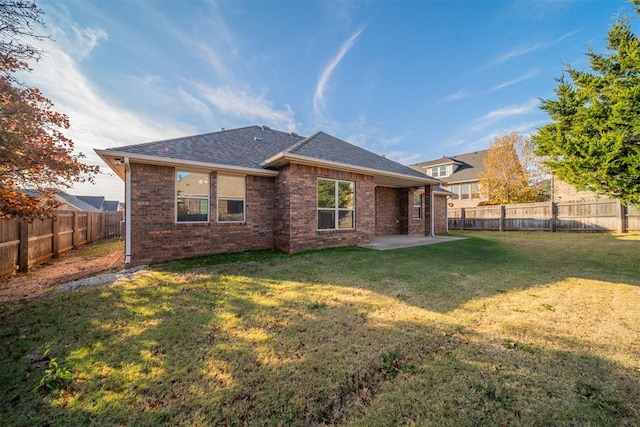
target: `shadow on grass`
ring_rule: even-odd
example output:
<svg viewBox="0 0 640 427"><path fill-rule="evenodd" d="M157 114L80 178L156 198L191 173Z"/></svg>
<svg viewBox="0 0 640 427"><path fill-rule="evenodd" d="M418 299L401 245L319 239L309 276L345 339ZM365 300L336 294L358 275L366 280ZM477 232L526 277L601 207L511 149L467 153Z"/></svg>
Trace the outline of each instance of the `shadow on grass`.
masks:
<svg viewBox="0 0 640 427"><path fill-rule="evenodd" d="M298 425L349 423L372 425L423 423L446 425L529 424L538 425L561 424L633 425L640 420L635 403L639 400L638 372L576 348L573 352L541 347L527 342L500 340L462 325L448 314L470 301L560 281L580 268L586 277L639 285L632 266L622 263L613 277L589 255L583 242L575 242L578 259L554 260L561 248L527 248L514 244L515 235L498 242L477 236L468 240L427 247L381 252L352 248L314 252L288 257L267 253L258 261L240 256L241 263L187 270L151 271L107 288L85 290L6 308L0 314L0 345L8 351L0 377L0 418L13 425L121 424ZM42 357L46 343L75 376L71 386L47 395L33 392L47 364ZM549 253L534 260L528 255ZM568 341L558 346L577 347Z"/></svg>

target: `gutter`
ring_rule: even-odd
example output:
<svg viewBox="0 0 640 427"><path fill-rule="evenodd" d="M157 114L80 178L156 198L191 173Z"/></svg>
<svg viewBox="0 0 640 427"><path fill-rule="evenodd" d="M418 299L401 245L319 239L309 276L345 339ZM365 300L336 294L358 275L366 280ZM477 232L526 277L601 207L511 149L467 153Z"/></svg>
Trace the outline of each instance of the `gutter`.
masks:
<svg viewBox="0 0 640 427"><path fill-rule="evenodd" d="M255 176L277 176L280 172L272 170L236 166L213 163L164 157L159 156L132 154L124 151L104 150L98 150L94 150L121 179L125 179L121 171L116 167L115 158L128 158L137 162L158 165L178 167L184 166L198 168L210 171L220 171L240 173L244 173Z"/></svg>

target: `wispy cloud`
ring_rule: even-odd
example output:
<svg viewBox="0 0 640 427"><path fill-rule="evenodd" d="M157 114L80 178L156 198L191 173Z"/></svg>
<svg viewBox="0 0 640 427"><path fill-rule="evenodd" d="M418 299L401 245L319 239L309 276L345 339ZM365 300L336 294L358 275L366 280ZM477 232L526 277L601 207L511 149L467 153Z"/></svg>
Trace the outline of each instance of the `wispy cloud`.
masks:
<svg viewBox="0 0 640 427"><path fill-rule="evenodd" d="M532 44L522 44L508 51L498 55L477 69L476 72L482 71L507 62L515 58L541 50L546 49L582 31L580 30L575 30L564 34L556 39L549 42L540 42Z"/></svg>
<svg viewBox="0 0 640 427"><path fill-rule="evenodd" d="M538 99L533 99L525 103L517 105L512 105L507 107L494 110L473 121L471 128L474 131L479 131L484 129L488 125L499 121L509 117L531 113L536 110L540 102Z"/></svg>
<svg viewBox="0 0 640 427"><path fill-rule="evenodd" d="M54 102L54 110L68 115L72 126L64 133L74 141L75 152L85 154L85 163L105 166L93 150L167 138L184 134L193 130L190 126L167 119L163 120L153 120L108 102L99 93L96 87L83 73L78 65L78 61L85 57L103 40L107 40L107 34L104 30L94 29L88 31L67 25L72 31L65 33L61 28L50 22L48 26L55 35L56 42L44 39L38 47L48 52L44 59L32 65L33 71L24 77L25 82L41 89L44 95ZM119 178L109 175L107 171L96 178L96 184L77 184L72 191L78 194L100 194L112 199L122 200L123 185Z"/></svg>
<svg viewBox="0 0 640 427"><path fill-rule="evenodd" d="M443 98L440 102L449 102L463 99L468 97L470 94L467 90L463 89L460 90L447 96Z"/></svg>
<svg viewBox="0 0 640 427"><path fill-rule="evenodd" d="M535 69L520 76L514 79L503 82L489 89L488 92L496 91L516 84L530 79L539 75L541 70Z"/></svg>
<svg viewBox="0 0 640 427"><path fill-rule="evenodd" d="M266 99L261 95L257 95L245 90L240 90L229 87L213 87L198 83L192 83L199 95L209 104L224 114L247 119L256 119L272 126L292 131L296 131L296 124L293 111L289 105L285 105L283 109L276 109L271 102Z"/></svg>
<svg viewBox="0 0 640 427"><path fill-rule="evenodd" d="M343 44L337 53L329 62L325 67L317 83L313 101L314 111L317 117L321 116L324 112L325 92L332 74L337 66L343 58L353 46L356 40L365 28L361 28L350 36Z"/></svg>
<svg viewBox="0 0 640 427"><path fill-rule="evenodd" d="M396 146L406 139L409 134L408 132L403 133L405 134L395 136L393 137L385 138L381 138L381 143L383 147L389 147Z"/></svg>

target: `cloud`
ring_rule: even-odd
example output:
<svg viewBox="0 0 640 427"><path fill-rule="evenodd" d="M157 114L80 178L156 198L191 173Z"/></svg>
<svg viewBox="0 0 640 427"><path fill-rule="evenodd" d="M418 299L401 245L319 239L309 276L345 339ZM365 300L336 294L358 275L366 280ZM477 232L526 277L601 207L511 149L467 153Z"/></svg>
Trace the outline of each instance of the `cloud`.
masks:
<svg viewBox="0 0 640 427"><path fill-rule="evenodd" d="M296 131L296 124L293 111L289 105L285 105L283 109L279 110L274 108L273 104L262 96L254 94L248 91L235 89L230 87L212 87L197 83L192 83L199 95L209 104L221 112L232 116L250 119L256 119L277 128L283 128L289 131Z"/></svg>
<svg viewBox="0 0 640 427"><path fill-rule="evenodd" d="M492 111L481 117L473 121L471 128L474 131L479 131L483 129L488 125L502 120L509 117L526 114L533 112L536 110L540 102L538 99L533 99L523 104L510 106Z"/></svg>
<svg viewBox="0 0 640 427"><path fill-rule="evenodd" d="M77 194L103 195L111 200L123 200L123 185L120 179L113 176L93 150L174 137L190 132L194 128L182 123L177 123L170 120L154 120L107 102L88 78L82 72L74 56L82 60L103 40L108 40L105 30L95 29L85 30L66 24L72 31L66 32L49 21L48 25L55 34L56 42L49 40L40 41L38 47L49 53L42 60L32 64L33 71L24 76L24 82L40 89L44 95L54 102L54 110L65 114L70 118L71 127L63 133L74 141L74 152L86 154L85 163L103 166L103 173L95 178L96 184L76 184L71 191Z"/></svg>
<svg viewBox="0 0 640 427"><path fill-rule="evenodd" d="M447 102L459 100L466 98L471 95L470 94L470 93L464 89L462 89L443 98L440 102Z"/></svg>
<svg viewBox="0 0 640 427"><path fill-rule="evenodd" d="M354 45L355 41L365 28L361 28L350 36L343 44L336 55L333 57L325 67L317 83L313 101L314 111L317 116L321 116L324 109L325 91L333 72L342 59Z"/></svg>
<svg viewBox="0 0 640 427"><path fill-rule="evenodd" d="M522 44L510 50L495 57L477 69L476 72L482 71L507 62L517 57L548 48L580 32L582 30L576 30L564 34L556 39L549 42L540 42L532 44Z"/></svg>
<svg viewBox="0 0 640 427"><path fill-rule="evenodd" d="M520 76L514 79L503 82L489 89L488 92L490 92L502 89L508 87L535 77L540 74L540 69L536 69Z"/></svg>
<svg viewBox="0 0 640 427"><path fill-rule="evenodd" d="M78 49L76 53L79 57L79 59L85 59L98 44L102 40L107 40L108 36L106 31L100 28L81 28L75 24L71 27L79 43L74 45Z"/></svg>
<svg viewBox="0 0 640 427"><path fill-rule="evenodd" d="M387 138L381 138L381 143L383 147L389 147L398 145L401 142L410 134L406 131L404 134L393 137Z"/></svg>
<svg viewBox="0 0 640 427"><path fill-rule="evenodd" d="M386 158L390 159L402 164L406 165L415 163L419 161L421 157L421 155L417 153L412 153L400 150L394 150L396 151L391 151L384 154Z"/></svg>

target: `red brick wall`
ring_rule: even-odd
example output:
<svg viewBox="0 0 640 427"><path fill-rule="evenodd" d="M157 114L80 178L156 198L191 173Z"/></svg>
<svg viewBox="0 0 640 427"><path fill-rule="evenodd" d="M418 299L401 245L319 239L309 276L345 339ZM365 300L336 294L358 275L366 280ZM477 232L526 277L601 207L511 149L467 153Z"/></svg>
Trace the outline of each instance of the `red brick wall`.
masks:
<svg viewBox="0 0 640 427"><path fill-rule="evenodd" d="M448 201L447 196L443 195L434 195L434 223L435 233L445 233L447 230L447 205Z"/></svg>
<svg viewBox="0 0 640 427"><path fill-rule="evenodd" d="M331 247L355 245L372 242L375 234L374 203L374 190L373 177L353 173L296 164L291 164L280 170L276 186L276 248L288 253ZM356 221L354 230L317 230L317 178L336 179L355 182L355 193Z"/></svg>
<svg viewBox="0 0 640 427"><path fill-rule="evenodd" d="M175 168L132 163L131 171L131 264L135 265L209 254L264 249L272 249L274 245L274 178L247 176L246 181L246 222L242 224L217 224L216 219L216 173L211 173L210 222L205 224L179 224L175 222Z"/></svg>
<svg viewBox="0 0 640 427"><path fill-rule="evenodd" d="M397 235L401 233L399 198L398 191L394 188L377 186L375 190L376 197L375 198L376 215L375 222L375 231L376 235Z"/></svg>

